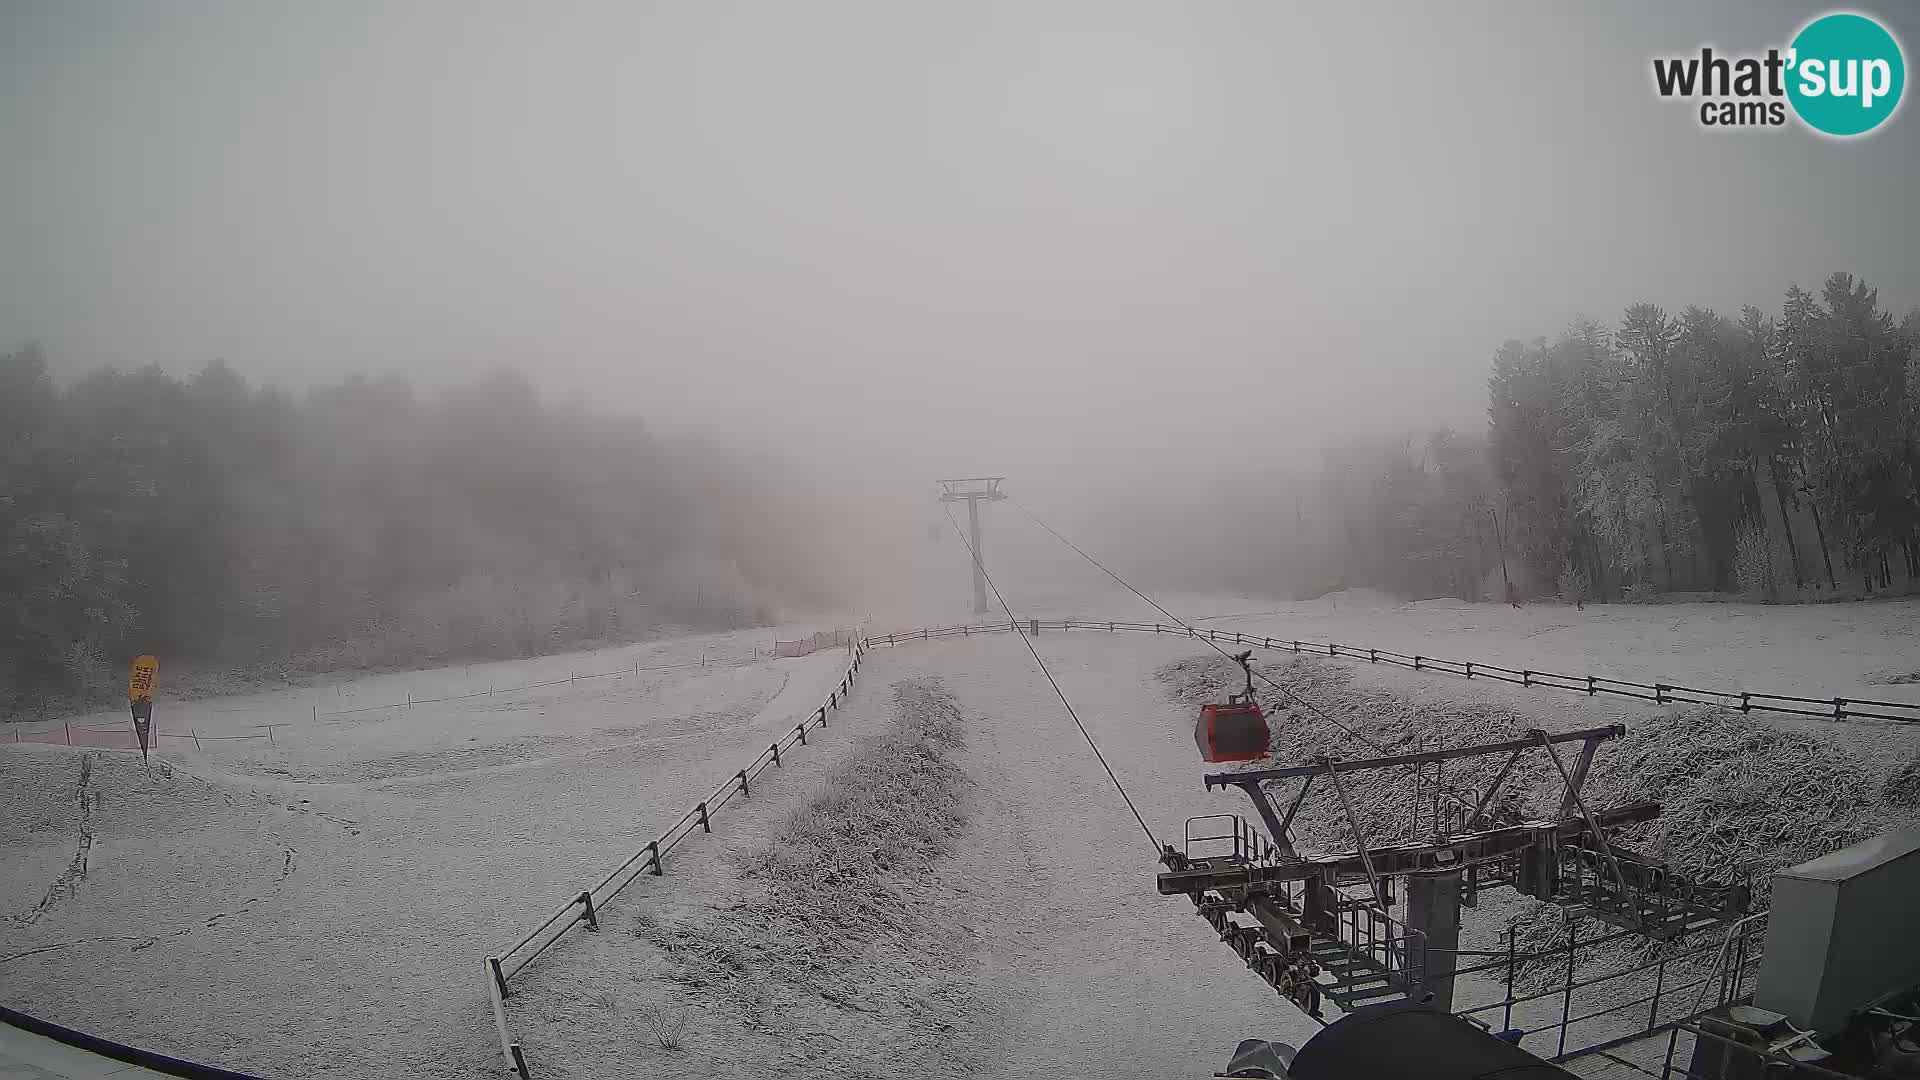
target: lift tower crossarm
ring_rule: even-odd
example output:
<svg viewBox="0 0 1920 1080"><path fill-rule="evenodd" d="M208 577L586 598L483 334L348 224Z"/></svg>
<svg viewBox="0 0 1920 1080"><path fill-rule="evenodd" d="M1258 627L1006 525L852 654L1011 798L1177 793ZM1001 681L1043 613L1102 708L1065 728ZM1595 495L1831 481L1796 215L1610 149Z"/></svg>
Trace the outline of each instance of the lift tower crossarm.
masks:
<svg viewBox="0 0 1920 1080"><path fill-rule="evenodd" d="M1369 881L1368 862L1379 877L1453 870L1473 864L1497 861L1551 837L1561 843L1582 841L1593 835L1592 829L1616 828L1652 820L1660 814L1659 803L1641 802L1595 811L1591 823L1579 817L1559 822L1534 822L1482 830L1423 843L1404 843L1309 855L1278 863L1207 866L1159 873L1157 888L1164 895L1187 894L1208 890L1230 893L1285 882L1321 878L1331 881Z"/></svg>
<svg viewBox="0 0 1920 1080"><path fill-rule="evenodd" d="M1377 758L1321 761L1305 765L1259 770L1205 774L1204 779L1207 788L1248 785L1265 781L1415 764L1422 764L1539 747L1543 745L1542 738L1537 736L1505 742L1454 748ZM1627 732L1622 724L1577 731L1544 735L1547 743L1564 743L1619 738Z"/></svg>
<svg viewBox="0 0 1920 1080"><path fill-rule="evenodd" d="M973 477L941 480L942 492L939 501L943 503L965 502L968 506L974 594L974 614L988 613L987 590L979 508L980 501L1001 501L1008 497L998 489L1005 477Z"/></svg>

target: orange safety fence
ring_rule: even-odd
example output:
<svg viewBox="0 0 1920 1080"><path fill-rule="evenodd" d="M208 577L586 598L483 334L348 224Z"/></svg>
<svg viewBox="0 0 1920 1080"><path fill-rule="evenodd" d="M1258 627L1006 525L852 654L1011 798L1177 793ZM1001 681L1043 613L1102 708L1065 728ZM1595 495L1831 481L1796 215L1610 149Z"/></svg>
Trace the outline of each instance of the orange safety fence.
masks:
<svg viewBox="0 0 1920 1080"><path fill-rule="evenodd" d="M58 746L137 750L139 746L137 734L129 724L123 727L80 726L64 724L45 728L25 729L11 724L0 737L0 744L29 743ZM156 730L151 733L151 745L157 745L160 739L192 740L199 747L204 740L221 742L263 740L275 743L273 728L289 725L273 725L255 729L254 733L221 735L215 734L200 735L194 728L186 732Z"/></svg>
<svg viewBox="0 0 1920 1080"><path fill-rule="evenodd" d="M130 725L123 729L112 729L72 728L65 731L49 731L40 734L39 739L49 739L58 734L66 734L67 745L103 748L139 749L138 737Z"/></svg>

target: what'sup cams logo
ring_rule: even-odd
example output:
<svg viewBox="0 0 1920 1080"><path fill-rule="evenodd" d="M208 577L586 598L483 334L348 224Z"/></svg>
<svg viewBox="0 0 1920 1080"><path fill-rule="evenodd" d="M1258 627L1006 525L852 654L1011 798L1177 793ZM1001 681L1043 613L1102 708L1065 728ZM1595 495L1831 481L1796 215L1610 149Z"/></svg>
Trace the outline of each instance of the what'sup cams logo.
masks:
<svg viewBox="0 0 1920 1080"><path fill-rule="evenodd" d="M1904 91L1905 65L1900 44L1889 30L1871 17L1848 12L1823 14L1801 28L1786 48L1770 48L1762 55L1721 55L1708 45L1696 55L1653 58L1653 85L1659 97L1698 101L1698 123L1709 128L1783 127L1792 116L1821 135L1843 138L1865 135L1883 126L1898 109Z"/></svg>

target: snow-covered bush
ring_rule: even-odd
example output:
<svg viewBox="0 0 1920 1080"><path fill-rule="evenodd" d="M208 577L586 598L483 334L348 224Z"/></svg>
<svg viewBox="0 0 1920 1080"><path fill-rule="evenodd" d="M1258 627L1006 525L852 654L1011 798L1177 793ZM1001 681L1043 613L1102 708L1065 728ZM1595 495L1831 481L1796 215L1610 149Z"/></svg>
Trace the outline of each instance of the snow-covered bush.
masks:
<svg viewBox="0 0 1920 1080"><path fill-rule="evenodd" d="M1563 602L1569 604L1581 603L1588 598L1590 585L1586 572L1578 567L1569 566L1560 573L1557 583L1559 599Z"/></svg>
<svg viewBox="0 0 1920 1080"><path fill-rule="evenodd" d="M1776 599L1785 584L1774 557L1771 539L1763 524L1749 521L1743 524L1737 533L1734 558L1734 573L1737 588L1743 593L1767 599Z"/></svg>

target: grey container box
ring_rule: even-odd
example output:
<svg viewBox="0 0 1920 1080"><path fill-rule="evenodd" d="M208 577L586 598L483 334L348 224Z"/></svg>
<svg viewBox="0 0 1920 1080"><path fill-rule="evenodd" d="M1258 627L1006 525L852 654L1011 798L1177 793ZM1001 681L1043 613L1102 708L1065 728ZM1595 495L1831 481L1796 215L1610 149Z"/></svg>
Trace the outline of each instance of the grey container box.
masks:
<svg viewBox="0 0 1920 1080"><path fill-rule="evenodd" d="M1855 1012L1901 990L1920 985L1920 827L1889 832L1775 874L1765 949L1754 997L1755 1006L1785 1014L1796 1027L1829 1036L1845 1028Z"/></svg>

